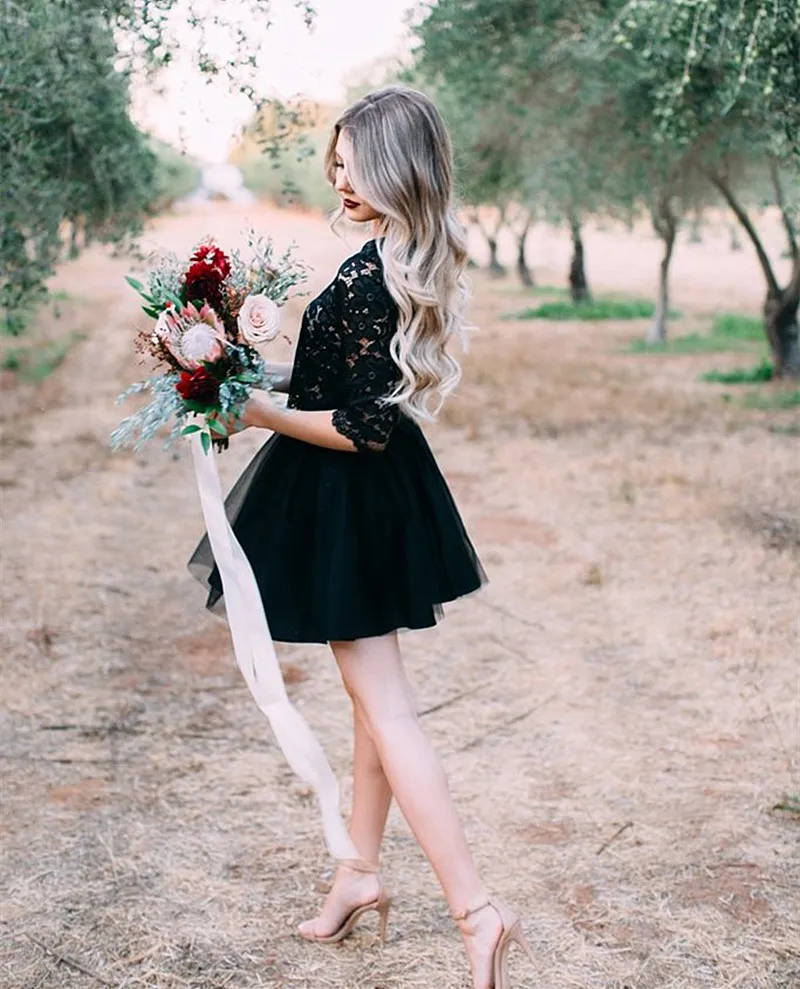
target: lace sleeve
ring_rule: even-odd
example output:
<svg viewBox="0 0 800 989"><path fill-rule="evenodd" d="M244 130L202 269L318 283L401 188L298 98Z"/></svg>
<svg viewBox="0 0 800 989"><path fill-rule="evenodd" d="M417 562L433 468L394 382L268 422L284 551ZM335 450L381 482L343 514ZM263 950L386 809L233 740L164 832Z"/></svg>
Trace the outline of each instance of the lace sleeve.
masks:
<svg viewBox="0 0 800 989"><path fill-rule="evenodd" d="M390 354L390 343L396 330L397 312L395 304L383 282L381 267L373 261L358 257L341 269L335 285L342 326L342 347L347 375L345 404L333 412L333 423L338 432L350 439L359 451L381 451L386 447L393 427L398 417L398 408L383 401L392 389L399 375L398 369Z"/></svg>

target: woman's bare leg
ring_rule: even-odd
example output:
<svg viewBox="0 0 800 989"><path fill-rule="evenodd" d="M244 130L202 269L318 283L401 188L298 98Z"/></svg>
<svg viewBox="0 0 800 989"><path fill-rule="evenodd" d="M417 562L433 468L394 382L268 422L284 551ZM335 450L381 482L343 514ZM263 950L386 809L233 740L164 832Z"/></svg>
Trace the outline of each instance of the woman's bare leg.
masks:
<svg viewBox="0 0 800 989"><path fill-rule="evenodd" d="M435 871L453 913L458 913L480 902L485 895L485 888L477 872L440 762L417 717L414 700L403 666L396 634L381 637L331 644L345 684L360 711L395 799ZM499 916L492 910L480 910L461 925L477 988L488 989L491 985L490 961L502 927Z"/></svg>
<svg viewBox="0 0 800 989"><path fill-rule="evenodd" d="M352 839L362 858L371 863L379 863L381 846L392 796L377 750L368 730L356 699L353 699L354 746L353 795L349 831ZM373 901L378 894L378 882L375 876L341 868L337 873L320 915L316 918L300 925L301 933L321 937L327 936L338 930L346 917L356 906Z"/></svg>
<svg viewBox="0 0 800 989"><path fill-rule="evenodd" d="M368 862L379 863L380 851L392 798L392 792L374 742L369 732L358 703L355 699L353 705L354 735L354 770L352 807L349 830L354 843L363 858Z"/></svg>

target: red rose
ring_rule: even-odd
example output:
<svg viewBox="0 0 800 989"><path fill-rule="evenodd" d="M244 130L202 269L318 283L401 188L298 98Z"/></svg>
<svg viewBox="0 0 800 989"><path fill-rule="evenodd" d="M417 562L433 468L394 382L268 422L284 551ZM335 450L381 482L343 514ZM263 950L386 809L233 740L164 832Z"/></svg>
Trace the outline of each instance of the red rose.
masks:
<svg viewBox="0 0 800 989"><path fill-rule="evenodd" d="M222 279L226 278L230 272L230 261L223 251L214 245L203 245L194 253L190 259L191 262L201 262L210 268L218 270Z"/></svg>
<svg viewBox="0 0 800 989"><path fill-rule="evenodd" d="M212 376L203 366L192 372L185 371L181 373L180 378L175 387L178 392L184 400L197 402L210 406L216 405L219 397L219 381Z"/></svg>
<svg viewBox="0 0 800 989"><path fill-rule="evenodd" d="M223 297L221 285L223 278L217 269L209 267L202 262L194 262L186 274L186 297L188 302L206 302L218 313L223 311Z"/></svg>

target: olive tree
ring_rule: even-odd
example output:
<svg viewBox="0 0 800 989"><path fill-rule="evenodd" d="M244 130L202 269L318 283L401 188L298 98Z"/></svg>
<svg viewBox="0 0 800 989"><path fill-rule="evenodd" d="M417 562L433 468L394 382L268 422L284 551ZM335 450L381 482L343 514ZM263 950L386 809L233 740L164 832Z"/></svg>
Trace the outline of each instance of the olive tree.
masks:
<svg viewBox="0 0 800 989"><path fill-rule="evenodd" d="M268 14L270 0L244 0L233 7L194 8L194 0L3 0L0 9L0 307L0 323L6 331L21 332L31 307L43 296L46 281L59 259L93 239L119 242L138 231L144 219L163 202L163 184L157 180L157 159L130 117L129 82L134 73L156 73L168 65L178 45L192 47L197 65L207 74L224 75L244 92L252 92L250 70L255 62L257 35L251 28L253 16ZM220 31L228 30L229 44L220 44ZM295 0L308 19L311 7Z"/></svg>
<svg viewBox="0 0 800 989"><path fill-rule="evenodd" d="M610 47L622 51L637 82L638 99L629 103L631 127L645 127L651 121L663 147L701 145L716 151L703 162L703 172L744 229L755 250L766 284L764 323L776 376L800 376L800 349L798 345L798 307L800 303L800 253L796 231L800 193L800 4L795 0L678 0L666 4L653 0L631 0L625 3L606 34ZM758 154L768 163L774 189L773 201L782 216L791 268L788 281L782 284L736 181L739 160Z"/></svg>

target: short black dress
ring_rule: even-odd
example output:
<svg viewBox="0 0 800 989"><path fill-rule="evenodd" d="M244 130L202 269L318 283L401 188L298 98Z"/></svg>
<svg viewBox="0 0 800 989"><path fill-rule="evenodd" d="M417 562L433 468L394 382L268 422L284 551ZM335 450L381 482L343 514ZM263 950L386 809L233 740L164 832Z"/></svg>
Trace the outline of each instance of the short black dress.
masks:
<svg viewBox="0 0 800 989"><path fill-rule="evenodd" d="M381 260L374 240L342 264L334 281L308 305L302 321L287 405L302 410L333 410L334 427L356 445L357 453L332 450L276 434L265 443L237 481L225 503L232 526L252 566L261 594L271 632L275 641L323 643L382 635L393 630L431 627L441 615L442 604L478 589L486 578L448 488L419 427L396 407L383 402L400 375L390 353L390 343L396 329L397 309L385 285ZM208 587L207 608L220 612L222 588L206 536L189 559L189 570Z"/></svg>

